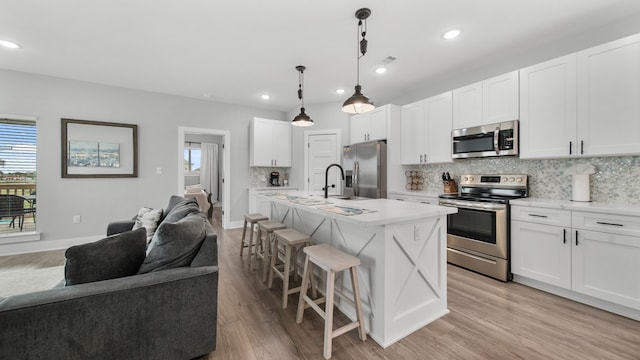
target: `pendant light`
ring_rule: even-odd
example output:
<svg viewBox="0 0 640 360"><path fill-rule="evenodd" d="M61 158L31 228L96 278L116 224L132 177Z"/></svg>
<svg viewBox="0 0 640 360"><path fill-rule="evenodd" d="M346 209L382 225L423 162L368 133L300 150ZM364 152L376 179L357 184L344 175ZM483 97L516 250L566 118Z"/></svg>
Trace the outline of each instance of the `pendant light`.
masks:
<svg viewBox="0 0 640 360"><path fill-rule="evenodd" d="M352 114L364 113L375 109L374 103L366 96L361 91L361 86L359 82L359 64L360 58L366 54L368 42L365 38L366 34L366 19L370 16L371 12L369 8L362 8L356 11L355 15L358 20L357 31L357 45L358 49L357 54L357 82L354 94L343 103L342 111Z"/></svg>
<svg viewBox="0 0 640 360"><path fill-rule="evenodd" d="M303 73L306 68L303 66L296 66L296 69L299 73L299 82L298 97L301 101L301 110L300 114L295 117L292 121L291 124L295 126L304 127L313 126L313 121L305 112L303 96Z"/></svg>

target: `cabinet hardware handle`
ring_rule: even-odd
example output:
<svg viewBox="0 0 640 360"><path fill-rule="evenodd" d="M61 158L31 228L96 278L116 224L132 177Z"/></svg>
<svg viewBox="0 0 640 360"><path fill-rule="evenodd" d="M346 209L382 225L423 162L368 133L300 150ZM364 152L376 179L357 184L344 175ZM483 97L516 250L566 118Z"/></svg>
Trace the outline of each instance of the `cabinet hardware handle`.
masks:
<svg viewBox="0 0 640 360"><path fill-rule="evenodd" d="M595 223L602 225L606 225L622 227L625 225L622 224L612 223L606 222L602 222L598 221Z"/></svg>
<svg viewBox="0 0 640 360"><path fill-rule="evenodd" d="M423 156L424 155L420 154L420 161L418 162L422 163L423 162L422 158L423 160Z"/></svg>
<svg viewBox="0 0 640 360"><path fill-rule="evenodd" d="M563 244L566 244L567 239L566 238L566 229L563 229Z"/></svg>
<svg viewBox="0 0 640 360"><path fill-rule="evenodd" d="M578 246L579 244L578 234L578 230L575 230L575 245Z"/></svg>
<svg viewBox="0 0 640 360"><path fill-rule="evenodd" d="M570 141L569 144L569 154L572 155L572 141Z"/></svg>
<svg viewBox="0 0 640 360"><path fill-rule="evenodd" d="M581 154L584 154L584 142L585 141L581 140Z"/></svg>
<svg viewBox="0 0 640 360"><path fill-rule="evenodd" d="M549 217L545 215L533 214L529 213L528 215L532 217L547 218Z"/></svg>
<svg viewBox="0 0 640 360"><path fill-rule="evenodd" d="M426 164L427 160L427 154L424 154L424 161Z"/></svg>

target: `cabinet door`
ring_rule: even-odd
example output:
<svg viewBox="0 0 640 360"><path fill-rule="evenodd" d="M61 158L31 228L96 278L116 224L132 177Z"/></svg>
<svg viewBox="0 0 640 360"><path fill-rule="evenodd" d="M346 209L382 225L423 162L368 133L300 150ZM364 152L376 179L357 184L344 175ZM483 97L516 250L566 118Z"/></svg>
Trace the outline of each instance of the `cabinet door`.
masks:
<svg viewBox="0 0 640 360"><path fill-rule="evenodd" d="M511 273L568 289L571 289L571 236L570 229L562 227L530 223L519 221L511 221Z"/></svg>
<svg viewBox="0 0 640 360"><path fill-rule="evenodd" d="M577 154L576 137L577 126L576 109L577 104L576 85L576 54L565 56L520 70L520 158L543 158L566 157Z"/></svg>
<svg viewBox="0 0 640 360"><path fill-rule="evenodd" d="M426 157L426 153L424 145L426 141L424 137L425 109L425 100L406 105L401 108L401 164L406 165L424 163L424 158Z"/></svg>
<svg viewBox="0 0 640 360"><path fill-rule="evenodd" d="M631 236L584 230L573 230L573 259L572 275L573 290L635 309L640 310L640 238Z"/></svg>
<svg viewBox="0 0 640 360"><path fill-rule="evenodd" d="M453 129L458 129L479 126L483 123L482 118L483 114L482 107L482 82L478 82L455 90L453 90Z"/></svg>
<svg viewBox="0 0 640 360"><path fill-rule="evenodd" d="M352 144L367 141L367 136L369 132L369 115L367 114L353 115L350 120L350 143Z"/></svg>
<svg viewBox="0 0 640 360"><path fill-rule="evenodd" d="M369 132L366 140L378 140L387 139L388 111L389 105L384 106L376 109L368 113L369 119Z"/></svg>
<svg viewBox="0 0 640 360"><path fill-rule="evenodd" d="M273 133L274 135L272 139L273 153L274 166L281 167L291 167L291 126L289 122L281 121L273 121Z"/></svg>
<svg viewBox="0 0 640 360"><path fill-rule="evenodd" d="M251 129L250 152L250 166L273 166L274 153L273 152L274 144L273 146L274 139L273 126L272 124L273 120L254 118Z"/></svg>
<svg viewBox="0 0 640 360"><path fill-rule="evenodd" d="M635 35L579 52L578 58L578 140L585 155L630 154L640 154L640 109L638 105L640 97L640 35Z"/></svg>
<svg viewBox="0 0 640 360"><path fill-rule="evenodd" d="M519 119L519 100L518 71L515 71L483 81L483 124L487 124L507 121Z"/></svg>
<svg viewBox="0 0 640 360"><path fill-rule="evenodd" d="M452 119L452 92L447 92L427 99L425 106L426 128L425 127L426 135L427 163L443 163L452 162L452 148L451 141Z"/></svg>

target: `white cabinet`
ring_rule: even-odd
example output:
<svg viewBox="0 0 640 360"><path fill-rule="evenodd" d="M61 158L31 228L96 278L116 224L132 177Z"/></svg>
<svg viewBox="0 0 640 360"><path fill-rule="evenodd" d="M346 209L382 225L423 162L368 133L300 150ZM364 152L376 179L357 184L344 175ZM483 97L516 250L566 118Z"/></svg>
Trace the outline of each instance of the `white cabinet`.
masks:
<svg viewBox="0 0 640 360"><path fill-rule="evenodd" d="M254 118L250 125L250 166L279 167L291 167L291 125L287 122L258 118Z"/></svg>
<svg viewBox="0 0 640 360"><path fill-rule="evenodd" d="M367 141L380 140L387 139L388 135L388 130L390 119L392 114L391 107L394 105L386 105L365 113L352 116L350 120L350 140L351 144Z"/></svg>
<svg viewBox="0 0 640 360"><path fill-rule="evenodd" d="M571 231L570 224L571 220L569 211L543 209L515 206L511 206L512 221L511 226L511 265L512 273L567 289L571 289Z"/></svg>
<svg viewBox="0 0 640 360"><path fill-rule="evenodd" d="M576 153L577 120L576 69L576 53L526 68L520 70L520 158L546 158L565 157Z"/></svg>
<svg viewBox="0 0 640 360"><path fill-rule="evenodd" d="M578 114L579 124L578 128L579 152L586 155L635 154L640 153L640 108L639 104L640 94L640 34L638 34L588 49L577 53L578 79L577 83L578 101Z"/></svg>
<svg viewBox="0 0 640 360"><path fill-rule="evenodd" d="M553 285L595 298L640 311L640 217L589 212L548 209L513 205L511 228L511 262L513 274Z"/></svg>
<svg viewBox="0 0 640 360"><path fill-rule="evenodd" d="M407 165L411 164L440 163L452 162L451 153L452 107L452 92L448 92L417 102L402 107L401 130L401 163Z"/></svg>
<svg viewBox="0 0 640 360"><path fill-rule="evenodd" d="M635 35L520 70L520 150L520 158L550 158L580 156L597 156L640 154L640 108L637 103L640 98L640 35Z"/></svg>
<svg viewBox="0 0 640 360"><path fill-rule="evenodd" d="M453 90L453 129L457 129L471 127L500 122L515 120L519 119L519 80L518 71L514 71L509 73L498 76L473 84Z"/></svg>

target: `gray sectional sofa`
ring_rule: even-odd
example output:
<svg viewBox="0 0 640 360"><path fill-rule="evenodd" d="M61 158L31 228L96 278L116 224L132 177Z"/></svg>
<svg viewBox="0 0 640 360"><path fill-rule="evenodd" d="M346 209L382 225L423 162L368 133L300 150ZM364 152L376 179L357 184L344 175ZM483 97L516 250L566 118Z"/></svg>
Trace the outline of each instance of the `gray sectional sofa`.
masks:
<svg viewBox="0 0 640 360"><path fill-rule="evenodd" d="M204 227L204 238L184 261L189 261L188 265L167 268L166 264L146 273L53 288L49 290L14 296L0 300L0 359L173 359L180 360L196 358L216 349L218 276L217 257L217 236L208 221ZM172 207L177 204L189 207L189 200L173 196L163 221L170 221ZM108 232L115 233L130 230L133 225L132 221L110 224ZM166 228L172 231L183 229L174 224L162 226L162 222L157 231ZM64 270L69 280L70 265ZM113 241L113 236L100 241ZM176 245L171 243L172 250Z"/></svg>

